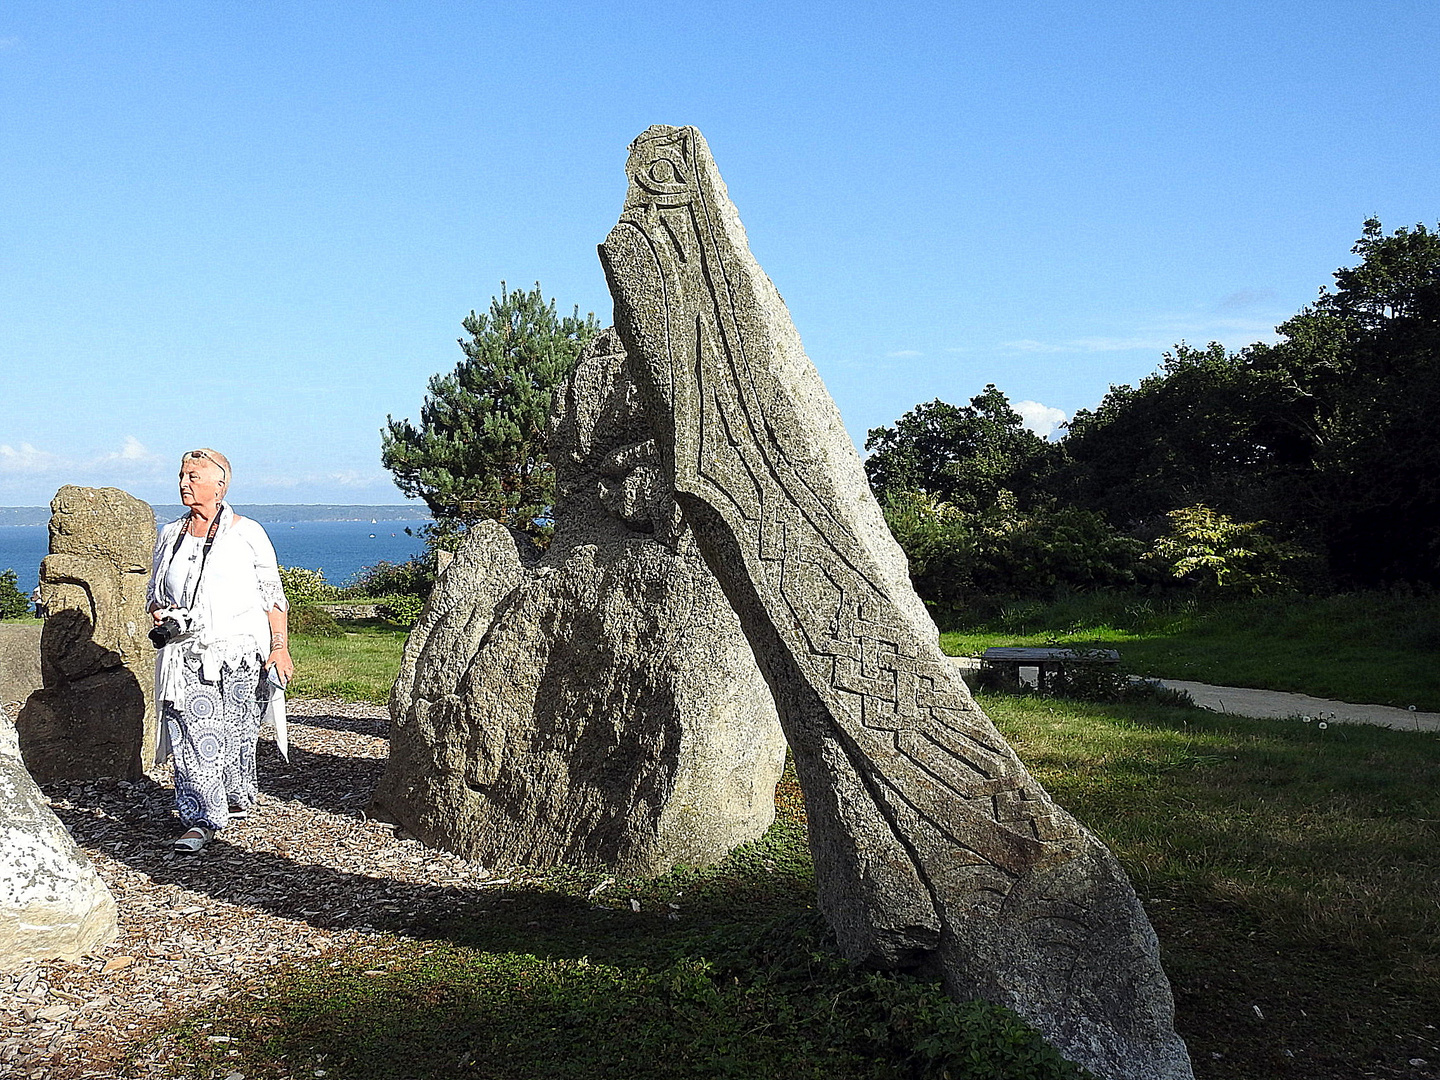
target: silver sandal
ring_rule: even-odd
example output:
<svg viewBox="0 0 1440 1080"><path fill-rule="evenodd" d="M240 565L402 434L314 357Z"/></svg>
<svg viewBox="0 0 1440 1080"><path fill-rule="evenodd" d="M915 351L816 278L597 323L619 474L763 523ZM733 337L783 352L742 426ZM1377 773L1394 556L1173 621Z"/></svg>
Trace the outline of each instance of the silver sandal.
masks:
<svg viewBox="0 0 1440 1080"><path fill-rule="evenodd" d="M177 852L188 853L196 853L200 851L214 839L215 830L202 826L195 826L188 830L173 842L172 849Z"/></svg>

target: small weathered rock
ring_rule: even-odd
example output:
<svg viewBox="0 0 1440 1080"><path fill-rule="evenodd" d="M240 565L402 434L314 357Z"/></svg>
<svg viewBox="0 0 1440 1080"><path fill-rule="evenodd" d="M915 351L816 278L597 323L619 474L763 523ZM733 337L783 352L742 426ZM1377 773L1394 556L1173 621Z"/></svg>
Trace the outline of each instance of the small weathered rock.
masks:
<svg viewBox="0 0 1440 1080"><path fill-rule="evenodd" d="M851 958L889 966L939 966L951 994L1007 1005L1035 1025L1065 1054L1108 1080L1183 1080L1192 1076L1188 1055L1173 1026L1173 1002L1153 931L1121 867L1102 843L1049 798L976 704L940 648L936 628L910 585L904 556L890 535L835 406L806 355L780 295L753 258L738 216L702 137L694 128L652 127L631 144L625 210L601 249L620 333L640 379L665 471L707 562L726 590L773 689L804 792L822 910Z"/></svg>
<svg viewBox="0 0 1440 1080"><path fill-rule="evenodd" d="M31 772L40 782L108 776L134 779L154 757L157 729L153 704L154 649L146 636L152 621L146 611L146 593L156 536L155 518L150 506L118 489L62 486L51 505L50 553L41 564L40 602L45 615L39 656L43 686L30 695L17 720L22 753Z"/></svg>
<svg viewBox="0 0 1440 1080"><path fill-rule="evenodd" d="M659 873L678 863L704 865L763 833L774 817L774 787L783 767L785 747L772 700L733 612L676 514L616 336L606 331L589 350L567 385L551 434L558 489L555 539L543 555L495 522L478 524L442 575L409 641L392 697L391 755L371 809L429 843L493 865L513 863L608 866L633 874Z"/></svg>
<svg viewBox="0 0 1440 1080"><path fill-rule="evenodd" d="M15 730L4 716L0 714L0 970L11 970L31 962L57 959L76 960L114 939L117 929L114 897L65 829L21 761Z"/></svg>
<svg viewBox="0 0 1440 1080"><path fill-rule="evenodd" d="M43 685L40 669L40 647L41 625L3 621L0 625L0 704L14 702L23 703L32 692Z"/></svg>

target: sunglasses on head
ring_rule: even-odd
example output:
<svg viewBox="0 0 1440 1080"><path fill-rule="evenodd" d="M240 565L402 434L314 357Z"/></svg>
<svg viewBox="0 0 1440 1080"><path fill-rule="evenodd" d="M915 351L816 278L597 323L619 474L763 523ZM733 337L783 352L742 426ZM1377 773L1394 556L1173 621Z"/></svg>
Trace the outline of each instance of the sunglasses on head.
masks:
<svg viewBox="0 0 1440 1080"><path fill-rule="evenodd" d="M185 457L189 459L205 459L216 465L222 472L222 480L228 476L228 470L221 463L217 461L209 454L202 450L194 450L187 453Z"/></svg>

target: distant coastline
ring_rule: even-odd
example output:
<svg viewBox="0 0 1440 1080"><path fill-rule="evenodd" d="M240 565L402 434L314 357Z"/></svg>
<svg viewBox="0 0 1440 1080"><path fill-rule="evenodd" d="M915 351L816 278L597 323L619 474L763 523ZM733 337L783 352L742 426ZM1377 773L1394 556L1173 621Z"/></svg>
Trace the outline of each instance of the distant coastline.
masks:
<svg viewBox="0 0 1440 1080"><path fill-rule="evenodd" d="M428 519L430 515L422 502L403 504L235 504L235 510L262 523L366 521L411 521ZM0 526L43 526L48 524L51 514L48 506L34 507L0 507ZM179 517L185 511L181 504L153 504L157 522L164 523Z"/></svg>

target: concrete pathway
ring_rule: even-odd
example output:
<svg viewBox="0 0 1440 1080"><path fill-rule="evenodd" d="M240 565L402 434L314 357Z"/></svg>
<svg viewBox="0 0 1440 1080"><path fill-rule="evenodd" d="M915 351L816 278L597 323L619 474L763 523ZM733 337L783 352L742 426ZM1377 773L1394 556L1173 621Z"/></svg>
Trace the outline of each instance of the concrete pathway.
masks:
<svg viewBox="0 0 1440 1080"><path fill-rule="evenodd" d="M1409 731L1440 731L1440 713L1414 711L1396 707L1338 702L1295 693L1217 686L1195 682L1161 679L1163 686L1188 692L1198 706L1216 711L1247 717L1264 718L1308 717L1318 721L1367 724Z"/></svg>
<svg viewBox="0 0 1440 1080"><path fill-rule="evenodd" d="M1187 692L1198 707L1244 717L1270 718L1308 717L1318 722L1367 724L1399 730L1433 732L1440 731L1440 713L1414 711L1395 707L1334 701L1301 694L1245 688L1218 686L1190 681L1156 680L1166 687ZM979 660L969 657L952 657L958 667L968 674L979 668ZM1022 681L1027 673L1022 667ZM1033 674L1028 682L1033 685Z"/></svg>

